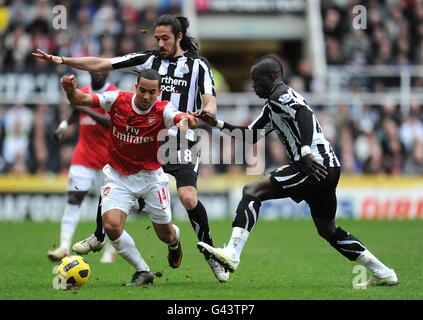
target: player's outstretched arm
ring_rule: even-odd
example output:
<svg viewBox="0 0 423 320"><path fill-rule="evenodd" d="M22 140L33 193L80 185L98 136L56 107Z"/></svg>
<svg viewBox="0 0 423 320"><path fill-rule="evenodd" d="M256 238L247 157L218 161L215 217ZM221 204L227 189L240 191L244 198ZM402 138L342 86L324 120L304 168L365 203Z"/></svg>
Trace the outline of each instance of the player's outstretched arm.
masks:
<svg viewBox="0 0 423 320"><path fill-rule="evenodd" d="M76 79L74 75L70 75L68 76L63 76L60 81L63 88L66 93L68 99L72 106L73 105L88 106L92 106L94 103L93 99L91 94L87 93L85 93L77 88L77 84Z"/></svg>
<svg viewBox="0 0 423 320"><path fill-rule="evenodd" d="M216 97L212 95L208 94L203 94L202 97L204 108L203 106L203 111L210 113L215 115L217 111Z"/></svg>
<svg viewBox="0 0 423 320"><path fill-rule="evenodd" d="M72 67L82 70L90 71L94 72L99 71L108 71L112 70L112 65L110 59L106 58L94 57L78 57L78 58L58 56L52 55L42 50L38 49L34 53L33 51L32 55L38 58L52 63L57 65L61 64L65 64Z"/></svg>
<svg viewBox="0 0 423 320"><path fill-rule="evenodd" d="M77 110L73 110L71 114L68 118L67 120L63 120L58 126L54 134L54 138L58 141L62 141L65 137L67 128L72 124L77 122L79 117L79 114Z"/></svg>
<svg viewBox="0 0 423 320"><path fill-rule="evenodd" d="M244 143L254 144L260 139L257 129L261 128L250 128L246 126L236 126L224 121L219 119L212 113L202 110L204 111L198 111L194 113L190 113L195 117L200 119L210 126L215 127L221 130L226 129L224 132L227 134L231 134L234 130L239 129L242 133L242 138ZM252 132L252 140L247 142L246 137L246 132ZM238 135L231 135L235 140Z"/></svg>
<svg viewBox="0 0 423 320"><path fill-rule="evenodd" d="M208 111L202 110L204 111L198 111L193 113L189 113L191 114L195 117L200 119L210 126L215 127L221 129L225 128L230 130L237 129L244 129L248 130L248 127L240 126L235 126L233 125L218 119L215 114L212 113Z"/></svg>
<svg viewBox="0 0 423 320"><path fill-rule="evenodd" d="M88 115L103 126L107 128L111 127L110 126L110 116L99 113L88 108L79 106L75 106L74 109L80 111L78 112L84 113Z"/></svg>

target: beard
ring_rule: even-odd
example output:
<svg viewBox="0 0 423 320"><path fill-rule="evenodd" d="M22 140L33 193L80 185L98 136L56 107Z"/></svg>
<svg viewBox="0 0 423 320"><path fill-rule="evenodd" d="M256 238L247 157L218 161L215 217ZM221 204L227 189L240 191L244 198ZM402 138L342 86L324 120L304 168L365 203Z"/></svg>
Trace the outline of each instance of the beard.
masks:
<svg viewBox="0 0 423 320"><path fill-rule="evenodd" d="M161 57L167 59L173 58L176 54L177 50L176 45L176 43L169 52L160 50L159 51Z"/></svg>

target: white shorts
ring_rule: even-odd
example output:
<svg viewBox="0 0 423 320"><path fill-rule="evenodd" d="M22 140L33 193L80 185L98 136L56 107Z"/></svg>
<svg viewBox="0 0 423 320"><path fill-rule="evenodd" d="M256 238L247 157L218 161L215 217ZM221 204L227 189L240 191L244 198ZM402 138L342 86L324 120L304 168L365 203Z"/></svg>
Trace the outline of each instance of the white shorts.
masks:
<svg viewBox="0 0 423 320"><path fill-rule="evenodd" d="M170 195L168 186L169 182L168 176L163 172L162 168L150 171L146 170L127 176L121 174L108 165L102 169L106 177L104 186L101 188L102 202L102 214L112 209L118 209L128 214L139 198L143 198L145 203L145 210L150 216L151 221L158 224L166 224L171 222L171 218Z"/></svg>
<svg viewBox="0 0 423 320"><path fill-rule="evenodd" d="M69 171L68 176L69 180L68 185L68 191L76 191L74 192L83 191L88 191L92 186L96 194L99 194L100 187L104 184L104 175L102 170L98 170L90 168L80 165L71 165Z"/></svg>

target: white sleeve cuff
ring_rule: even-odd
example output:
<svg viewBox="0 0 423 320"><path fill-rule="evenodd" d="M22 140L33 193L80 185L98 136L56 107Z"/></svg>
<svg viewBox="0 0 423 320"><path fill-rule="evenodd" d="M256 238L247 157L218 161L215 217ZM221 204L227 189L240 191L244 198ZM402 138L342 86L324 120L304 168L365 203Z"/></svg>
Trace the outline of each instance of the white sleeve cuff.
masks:
<svg viewBox="0 0 423 320"><path fill-rule="evenodd" d="M68 126L68 121L66 120L62 120L58 127L58 128L63 130L67 128Z"/></svg>
<svg viewBox="0 0 423 320"><path fill-rule="evenodd" d="M224 121L223 121L219 119L217 121L216 128L221 129L224 127Z"/></svg>
<svg viewBox="0 0 423 320"><path fill-rule="evenodd" d="M306 145L306 146L301 147L301 157L307 156L306 155L311 153L311 149L310 146Z"/></svg>

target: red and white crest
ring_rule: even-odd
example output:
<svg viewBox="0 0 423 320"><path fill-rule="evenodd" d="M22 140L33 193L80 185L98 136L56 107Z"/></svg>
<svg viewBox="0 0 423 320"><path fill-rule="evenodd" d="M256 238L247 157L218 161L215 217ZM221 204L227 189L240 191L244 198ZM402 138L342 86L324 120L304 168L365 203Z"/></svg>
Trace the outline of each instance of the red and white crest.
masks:
<svg viewBox="0 0 423 320"><path fill-rule="evenodd" d="M102 196L105 197L107 197L109 194L111 190L111 187L109 186L104 186L103 188L103 192Z"/></svg>
<svg viewBox="0 0 423 320"><path fill-rule="evenodd" d="M153 125L155 123L156 119L157 118L153 115L148 115L147 119L147 123L150 125Z"/></svg>

